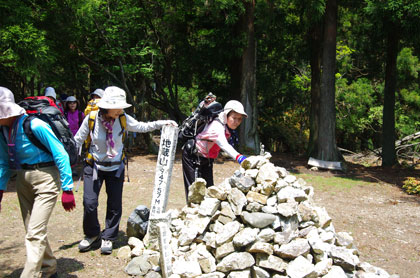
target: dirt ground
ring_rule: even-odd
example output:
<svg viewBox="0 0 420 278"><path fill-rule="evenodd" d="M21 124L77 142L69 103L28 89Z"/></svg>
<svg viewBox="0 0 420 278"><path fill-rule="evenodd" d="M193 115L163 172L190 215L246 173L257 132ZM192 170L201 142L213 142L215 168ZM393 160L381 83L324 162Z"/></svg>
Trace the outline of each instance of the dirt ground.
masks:
<svg viewBox="0 0 420 278"><path fill-rule="evenodd" d="M346 174L327 171L310 171L306 166L306 159L283 154L273 156L271 160L275 165L281 166L300 177L320 176L325 178L344 177L356 181L356 185L351 187L335 186L320 186L307 180L315 189L315 201L318 206L325 207L332 218L336 231L346 231L353 235L361 260L383 268L391 274L398 274L402 278L420 278L420 197L407 195L400 188L404 179L409 176L419 177L420 171L397 168L382 169L378 167L366 167L356 164L348 163L348 170ZM132 155L129 167L129 175L131 182L126 182L124 186L123 204L124 208L118 241L114 245L114 252L108 256L101 255L99 250L82 253L78 253L77 244L83 238L82 225L83 208L82 203L83 182L81 182L79 191L75 193L77 207L72 213L65 212L59 200L54 210L49 225L48 238L58 262L58 270L60 278L75 277L87 278L106 277L130 277L122 271L128 262L117 259L116 248L126 245L127 239L125 234L127 218L136 206L142 204L149 207L153 190L156 162L156 155ZM25 262L24 231L13 179L4 195L0 217L2 227L0 231L0 277L19 277ZM174 166L168 208L182 208L185 203L180 156L177 156ZM231 175L239 167L237 163L220 159L216 161L214 169L215 183L219 183ZM100 197L99 216L103 226L104 220L106 195L103 189Z"/></svg>

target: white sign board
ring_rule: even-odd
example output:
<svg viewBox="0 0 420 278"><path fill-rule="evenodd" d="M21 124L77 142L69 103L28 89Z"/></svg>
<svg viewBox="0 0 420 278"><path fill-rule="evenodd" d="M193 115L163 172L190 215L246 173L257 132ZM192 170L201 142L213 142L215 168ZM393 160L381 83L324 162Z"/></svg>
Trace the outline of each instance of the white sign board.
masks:
<svg viewBox="0 0 420 278"><path fill-rule="evenodd" d="M159 241L160 257L162 276L164 278L168 278L172 273L172 254L170 246L170 235L171 237L170 231L168 225L168 223L162 222L158 224L157 225L159 233Z"/></svg>
<svg viewBox="0 0 420 278"><path fill-rule="evenodd" d="M174 126L166 125L162 128L159 152L157 162L153 195L152 198L150 213L150 219L165 212L167 204L168 199L173 166L178 136L178 128Z"/></svg>

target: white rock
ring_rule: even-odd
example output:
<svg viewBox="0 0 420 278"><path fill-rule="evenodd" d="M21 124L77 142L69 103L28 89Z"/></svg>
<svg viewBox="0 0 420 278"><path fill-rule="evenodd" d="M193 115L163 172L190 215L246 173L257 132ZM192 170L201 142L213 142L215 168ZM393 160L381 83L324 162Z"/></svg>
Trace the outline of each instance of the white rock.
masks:
<svg viewBox="0 0 420 278"><path fill-rule="evenodd" d="M226 277L229 278L251 278L251 271L249 270L244 270L242 271L234 271L230 272L228 276Z"/></svg>
<svg viewBox="0 0 420 278"><path fill-rule="evenodd" d="M177 274L183 277L196 277L202 274L201 268L199 262L195 261L175 260L172 265L172 270L174 274Z"/></svg>
<svg viewBox="0 0 420 278"><path fill-rule="evenodd" d="M228 241L230 241L238 232L241 226L241 225L239 222L235 221L228 223L227 224L223 226L223 228L222 232L216 234L216 244L220 246L221 245Z"/></svg>
<svg viewBox="0 0 420 278"><path fill-rule="evenodd" d="M262 184L263 182L268 181L275 182L279 178L279 174L276 171L276 167L271 163L267 163L263 165L262 165L256 178L256 183Z"/></svg>
<svg viewBox="0 0 420 278"><path fill-rule="evenodd" d="M214 214L218 209L220 205L220 200L219 200L216 198L204 198L204 199L200 204L200 205L198 213L204 216L210 216Z"/></svg>
<svg viewBox="0 0 420 278"><path fill-rule="evenodd" d="M286 271L287 275L291 278L297 278L316 277L315 269L314 265L302 256L300 256L295 259L288 264Z"/></svg>
<svg viewBox="0 0 420 278"><path fill-rule="evenodd" d="M274 238L275 231L273 229L269 228L265 228L261 230L257 236L257 240L264 242L269 242L273 240Z"/></svg>
<svg viewBox="0 0 420 278"><path fill-rule="evenodd" d="M338 266L332 266L330 270L327 275L326 275L321 278L347 278L347 276L342 268Z"/></svg>
<svg viewBox="0 0 420 278"><path fill-rule="evenodd" d="M250 254L246 252L235 252L223 258L217 265L217 270L222 272L226 272L238 270L243 270L252 266L255 264L255 260L253 256Z"/></svg>
<svg viewBox="0 0 420 278"><path fill-rule="evenodd" d="M286 175L288 176L284 177L284 181L290 184L293 184L296 180L297 179L296 176L292 175Z"/></svg>
<svg viewBox="0 0 420 278"><path fill-rule="evenodd" d="M257 234L259 233L259 229L252 228L248 227L246 227L237 233L233 238L233 242L234 246L239 248L242 247L246 246L252 243L256 240Z"/></svg>
<svg viewBox="0 0 420 278"><path fill-rule="evenodd" d="M216 253L215 255L218 260L219 260L224 257L234 252L235 252L234 246L232 241L230 241L216 248Z"/></svg>
<svg viewBox="0 0 420 278"><path fill-rule="evenodd" d="M255 266L253 266L252 269L252 276L255 278L269 278L271 277L269 273L265 270L259 267Z"/></svg>
<svg viewBox="0 0 420 278"><path fill-rule="evenodd" d="M139 247L137 246L144 248L144 245L142 241L138 238L134 237L130 237L128 241L128 245L132 248Z"/></svg>

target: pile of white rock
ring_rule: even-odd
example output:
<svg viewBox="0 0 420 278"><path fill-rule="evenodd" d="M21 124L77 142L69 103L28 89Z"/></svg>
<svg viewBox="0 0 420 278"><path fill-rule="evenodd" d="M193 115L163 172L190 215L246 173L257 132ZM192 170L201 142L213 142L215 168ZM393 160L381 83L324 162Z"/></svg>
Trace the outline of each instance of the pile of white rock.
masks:
<svg viewBox="0 0 420 278"><path fill-rule="evenodd" d="M245 278L249 277L258 278L312 278L316 277L331 278L395 278L399 275L390 275L384 270L359 260L358 251L354 245L352 236L345 232L336 232L326 209L313 205L313 188L281 167L277 167L270 162L271 155L267 153L263 156L254 156L247 158L233 176L218 185L206 188L204 179L199 179L190 187L189 204L180 211L170 210L170 247L172 254L172 273L169 278L199 277L206 278ZM159 265L159 252L145 248L141 239L129 238L129 245L120 249L118 256L133 258L124 270L129 274L149 278L162 277Z"/></svg>

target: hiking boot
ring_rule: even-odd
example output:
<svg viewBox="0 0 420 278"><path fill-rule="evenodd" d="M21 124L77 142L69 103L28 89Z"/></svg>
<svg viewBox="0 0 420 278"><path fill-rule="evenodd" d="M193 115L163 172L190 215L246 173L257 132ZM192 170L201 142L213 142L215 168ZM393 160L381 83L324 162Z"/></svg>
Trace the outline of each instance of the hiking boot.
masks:
<svg viewBox="0 0 420 278"><path fill-rule="evenodd" d="M86 237L80 242L78 247L80 252L85 252L90 250L99 248L101 239L99 235L95 237Z"/></svg>
<svg viewBox="0 0 420 278"><path fill-rule="evenodd" d="M104 240L103 238L101 248L101 254L105 254L107 255L112 253L112 250L113 246L112 241L108 240Z"/></svg>

